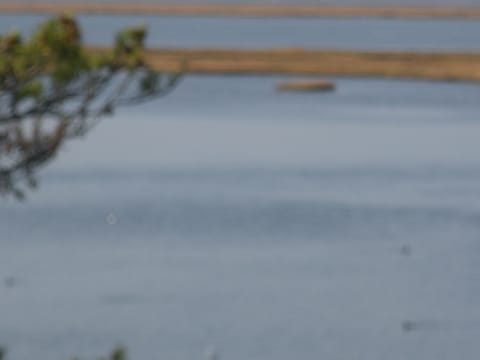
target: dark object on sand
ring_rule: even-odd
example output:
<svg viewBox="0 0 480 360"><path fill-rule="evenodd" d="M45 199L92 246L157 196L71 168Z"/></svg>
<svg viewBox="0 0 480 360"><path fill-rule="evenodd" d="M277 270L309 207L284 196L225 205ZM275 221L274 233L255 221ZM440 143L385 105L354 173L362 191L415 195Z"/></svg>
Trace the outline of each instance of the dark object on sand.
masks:
<svg viewBox="0 0 480 360"><path fill-rule="evenodd" d="M329 92L335 90L335 85L332 81L324 80L294 80L290 81L284 81L277 83L275 87L277 91L288 91L311 92Z"/></svg>

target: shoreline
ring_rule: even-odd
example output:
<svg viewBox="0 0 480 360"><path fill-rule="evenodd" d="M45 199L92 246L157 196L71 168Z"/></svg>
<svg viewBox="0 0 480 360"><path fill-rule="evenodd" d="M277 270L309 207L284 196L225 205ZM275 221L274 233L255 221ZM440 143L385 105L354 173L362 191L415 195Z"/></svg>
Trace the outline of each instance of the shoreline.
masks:
<svg viewBox="0 0 480 360"><path fill-rule="evenodd" d="M185 73L200 74L278 74L340 76L448 81L456 81L480 83L480 52L422 52L400 51L368 51L336 50L332 49L318 50L290 48L254 49L200 48L160 48L146 50L145 61L157 71L179 71L183 63ZM89 48L93 51L105 51L105 48Z"/></svg>
<svg viewBox="0 0 480 360"><path fill-rule="evenodd" d="M62 3L40 2L0 2L0 13L49 13L70 12L82 14L138 15L207 16L271 17L300 17L304 18L325 17L343 17L348 18L357 17L422 19L447 18L453 18L476 19L480 18L480 6L420 6L412 5L408 6L394 5L350 5L280 4L215 4L211 3L197 4L185 4L119 3L115 4L109 3Z"/></svg>

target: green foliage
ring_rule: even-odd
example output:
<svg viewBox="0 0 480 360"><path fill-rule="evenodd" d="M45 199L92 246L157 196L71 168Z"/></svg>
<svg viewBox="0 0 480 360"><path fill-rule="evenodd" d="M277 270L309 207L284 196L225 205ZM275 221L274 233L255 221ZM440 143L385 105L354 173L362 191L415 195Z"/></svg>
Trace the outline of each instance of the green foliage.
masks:
<svg viewBox="0 0 480 360"><path fill-rule="evenodd" d="M68 139L85 135L102 117L112 114L118 106L137 104L167 94L177 85L180 73L159 74L149 67L144 60L144 46L146 31L144 26L128 28L119 32L111 49L89 48L83 45L80 29L73 16L65 14L49 20L40 25L30 38L23 39L17 31L0 37L0 193L12 194L19 199L23 198L23 190L16 186L20 178L29 186L37 183L33 178L33 170L53 159L61 145ZM27 127L34 131L26 131Z"/></svg>
<svg viewBox="0 0 480 360"><path fill-rule="evenodd" d="M38 100L41 97L42 93L42 85L41 81L40 81L36 79L24 83L26 84L19 86L16 95L17 100L22 100L30 97Z"/></svg>
<svg viewBox="0 0 480 360"><path fill-rule="evenodd" d="M149 94L153 92L158 86L160 80L159 76L156 72L150 71L148 71L142 78L140 84L142 93L147 94Z"/></svg>
<svg viewBox="0 0 480 360"><path fill-rule="evenodd" d="M108 357L101 357L96 360L127 360L127 352L125 347L121 346L117 346L117 347L113 349L113 350ZM74 358L71 360L79 360L78 358ZM1 357L0 360L2 360Z"/></svg>
<svg viewBox="0 0 480 360"><path fill-rule="evenodd" d="M122 347L124 346L120 346L113 350L113 351L110 356L110 360L125 360L127 359L126 354L126 348Z"/></svg>
<svg viewBox="0 0 480 360"><path fill-rule="evenodd" d="M144 44L144 40L146 36L146 31L144 26L139 26L132 28L123 30L117 35L115 43L114 53L116 61L120 62L130 68L138 66L143 64L142 59L142 51Z"/></svg>
<svg viewBox="0 0 480 360"><path fill-rule="evenodd" d="M113 350L108 357L99 357L98 360L127 360L127 351L125 347L120 345L113 349ZM0 360L6 360L6 350L2 347L0 347ZM79 359L75 357L70 360L79 360Z"/></svg>

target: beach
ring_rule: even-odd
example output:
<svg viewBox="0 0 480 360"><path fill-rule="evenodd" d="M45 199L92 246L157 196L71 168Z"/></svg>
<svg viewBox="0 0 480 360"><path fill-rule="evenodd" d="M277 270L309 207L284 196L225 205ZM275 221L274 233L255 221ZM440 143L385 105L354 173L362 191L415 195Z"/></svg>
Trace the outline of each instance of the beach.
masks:
<svg viewBox="0 0 480 360"><path fill-rule="evenodd" d="M187 49L152 49L147 52L145 58L148 64L161 71L184 71L188 73L219 74L287 74L322 75L393 78L453 81L480 81L480 53L470 52L406 52L326 50L288 49L197 49Z"/></svg>

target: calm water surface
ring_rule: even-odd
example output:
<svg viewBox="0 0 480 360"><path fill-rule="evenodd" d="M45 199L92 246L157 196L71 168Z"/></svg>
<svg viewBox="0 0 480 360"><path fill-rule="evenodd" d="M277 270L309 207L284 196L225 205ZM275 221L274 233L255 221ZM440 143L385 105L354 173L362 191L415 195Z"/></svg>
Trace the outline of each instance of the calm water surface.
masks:
<svg viewBox="0 0 480 360"><path fill-rule="evenodd" d="M1 241L0 275L17 279L15 288L0 287L0 340L12 348L11 359L26 360L39 353L47 359L67 359L72 353L92 357L119 342L129 345L134 358L200 359L206 346L216 346L224 359L359 358L380 359L476 359L480 349L476 340L480 334L480 268L480 227L479 88L472 85L340 79L338 93L321 96L278 94L271 89L277 78L190 77L169 97L139 109L130 109L103 123L87 140L72 143L42 176L41 188L24 204L2 203L0 210Z"/></svg>
<svg viewBox="0 0 480 360"><path fill-rule="evenodd" d="M147 24L149 29L148 46L212 46L237 47L317 47L357 49L430 50L478 50L480 46L480 22L471 20L427 20L337 19L283 19L196 17L122 16L80 16L79 19L85 34L84 38L87 43L106 45L112 44L115 33L127 25ZM0 15L0 31L5 32L14 28L30 33L38 23L47 17L34 15L16 16Z"/></svg>
<svg viewBox="0 0 480 360"><path fill-rule="evenodd" d="M86 140L70 142L53 165L41 172L41 187L22 204L2 200L0 211L0 342L11 349L9 360L38 359L64 360L75 354L91 359L120 342L129 346L133 359L202 359L206 347L217 347L222 359L282 360L293 359L416 359L429 360L448 359L477 360L480 349L480 241L480 102L480 88L474 84L338 79L338 92L322 95L278 94L272 89L279 77L187 77L172 95L139 108L122 110L99 126ZM408 32L406 23L396 23L406 31L398 36L411 46L422 46ZM101 18L93 17L81 20L93 25ZM443 47L456 48L454 40ZM179 27L183 19L168 25ZM412 21L413 26L431 26ZM193 30L192 37L205 35Z"/></svg>

